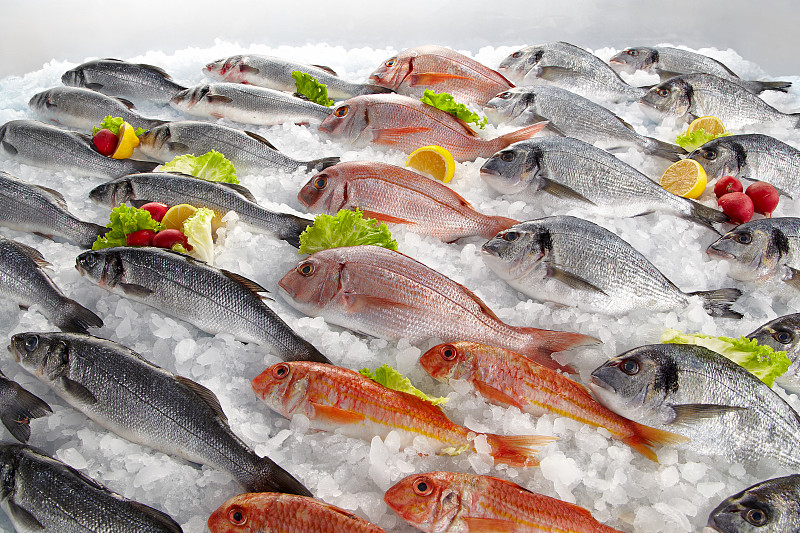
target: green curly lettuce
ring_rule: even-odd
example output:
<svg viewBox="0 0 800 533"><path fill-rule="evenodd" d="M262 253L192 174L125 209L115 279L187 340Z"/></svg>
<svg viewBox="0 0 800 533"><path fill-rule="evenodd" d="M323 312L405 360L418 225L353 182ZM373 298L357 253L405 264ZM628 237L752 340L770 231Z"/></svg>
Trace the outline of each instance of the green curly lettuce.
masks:
<svg viewBox="0 0 800 533"><path fill-rule="evenodd" d="M426 88L420 101L448 113L465 122L475 124L483 130L488 122L487 118L482 118L477 114L469 110L465 105L455 101L454 97L447 93L442 93L438 94Z"/></svg>
<svg viewBox="0 0 800 533"><path fill-rule="evenodd" d="M239 184L234 166L222 153L212 150L198 157L190 154L175 157L169 162L163 164L160 170L167 172L174 172L187 174L207 181Z"/></svg>
<svg viewBox="0 0 800 533"><path fill-rule="evenodd" d="M447 402L449 398L443 397L433 397L426 394L416 388L411 384L410 380L389 365L385 364L373 371L368 368L364 368L359 371L360 374L371 379L384 386L391 389L411 394L437 406Z"/></svg>
<svg viewBox="0 0 800 533"><path fill-rule="evenodd" d="M310 101L328 107L333 106L334 102L328 98L327 90L327 86L319 82L309 74L298 71L292 71L291 76L295 81L296 89L296 93L307 98Z"/></svg>
<svg viewBox="0 0 800 533"><path fill-rule="evenodd" d="M182 229L183 233L187 236L188 243L191 247L191 255L195 256L207 263L213 265L214 261L214 247L211 222L214 216L214 211L207 208L198 208L193 215L184 221Z"/></svg>
<svg viewBox="0 0 800 533"><path fill-rule="evenodd" d="M365 219L360 211L341 210L334 216L323 214L317 216L313 224L304 230L299 238L300 244L299 253L313 254L318 251L330 248L361 245L372 245L381 246L395 251L398 249L396 240L392 239L391 233L385 223L380 223L374 219Z"/></svg>
<svg viewBox="0 0 800 533"><path fill-rule="evenodd" d="M165 227L153 219L149 211L130 206L129 208L124 202L119 207L112 209L110 216L110 222L105 226L112 229L104 235L98 237L92 246L93 250L119 246L126 246L126 235L142 229L149 229L157 232Z"/></svg>
<svg viewBox="0 0 800 533"><path fill-rule="evenodd" d="M684 133L677 136L676 143L677 144L689 152L691 152L699 148L706 143L720 137L731 135L731 133L727 132L720 134L714 134L708 133L703 129L699 129L690 133Z"/></svg>
<svg viewBox="0 0 800 533"><path fill-rule="evenodd" d="M94 126L92 136L102 129L108 129L116 135L119 135L119 131L124 121L121 117L114 117L108 114L104 119L99 126ZM134 132L137 137L143 134L146 130L140 128L136 128Z"/></svg>

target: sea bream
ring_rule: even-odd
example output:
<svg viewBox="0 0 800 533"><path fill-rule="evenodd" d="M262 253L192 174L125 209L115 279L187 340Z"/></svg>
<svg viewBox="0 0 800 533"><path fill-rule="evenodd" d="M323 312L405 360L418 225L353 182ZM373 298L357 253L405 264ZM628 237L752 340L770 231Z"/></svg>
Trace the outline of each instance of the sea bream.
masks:
<svg viewBox="0 0 800 533"><path fill-rule="evenodd" d="M800 473L767 480L756 484L726 499L710 513L707 526L718 533L800 533Z"/></svg>
<svg viewBox="0 0 800 533"><path fill-rule="evenodd" d="M326 86L328 97L335 100L347 99L358 95L389 92L390 90L375 85L350 82L341 78L329 67L303 64L272 56L257 54L246 54L244 55L234 55L211 62L203 68L203 73L215 80L236 83L248 84L291 93L296 92L296 82L291 73L296 71L308 74L318 82Z"/></svg>
<svg viewBox="0 0 800 533"><path fill-rule="evenodd" d="M27 442L31 434L30 421L42 417L52 412L50 405L15 382L9 379L0 370L0 420L4 426L14 438L21 442Z"/></svg>
<svg viewBox="0 0 800 533"><path fill-rule="evenodd" d="M608 109L568 90L553 86L524 86L510 89L498 94L485 104L484 110L488 118L495 123L505 123L516 126L525 126L542 121L548 121L545 131L551 131L563 136L572 137L600 147L606 150L617 150L633 146L647 154L673 161L677 161L686 151L679 146L637 133L631 126Z"/></svg>
<svg viewBox="0 0 800 533"><path fill-rule="evenodd" d="M800 467L800 418L793 408L768 386L741 366L719 354L701 346L674 344L659 344L639 347L615 356L592 372L590 387L596 398L612 411L641 424L682 434L691 440L685 446L700 454L713 455L751 467L765 459L772 464L795 470Z"/></svg>
<svg viewBox="0 0 800 533"><path fill-rule="evenodd" d="M474 160L479 157L488 157L512 143L532 137L544 127L544 123L537 124L488 140L483 139L463 121L446 112L409 97L395 94L356 96L339 104L321 124L318 130L338 140L351 144L355 147L364 147L374 143L393 148L409 153L422 146L439 145L450 151L456 161Z"/></svg>
<svg viewBox="0 0 800 533"><path fill-rule="evenodd" d="M455 455L469 449L475 450L474 439L479 436L485 436L495 462L517 467L537 466L536 454L538 449L555 440L553 437L532 435L518 436L505 436L476 432L450 421L440 408L414 395L388 388L357 372L337 366L306 362L274 364L252 380L254 393L273 410L290 419L301 414L309 419L313 428L329 431L338 431L348 436L370 440L376 435L383 439L392 431L400 434L403 448L411 446L416 436L426 437L432 448L439 454Z"/></svg>
<svg viewBox="0 0 800 533"><path fill-rule="evenodd" d="M412 232L436 237L446 242L451 242L463 237L477 235L488 238L518 222L505 217L484 215L474 210L467 201L444 184L404 168L379 162L351 161L334 165L313 176L303 187L298 195L298 200L312 212L334 215L341 209L359 210L367 217L387 222L406 225Z"/></svg>
<svg viewBox="0 0 800 533"><path fill-rule="evenodd" d="M742 318L741 314L732 310L731 306L742 293L738 289L732 288L687 293L681 290L661 273L655 266L629 244L613 233L591 222L571 216L553 216L521 223L501 232L482 247L482 256L487 266L512 287L537 300L554 302L587 311L612 315L624 315L636 309L645 309L651 312L666 312L683 309L688 305L692 296L698 296L708 314L715 317Z"/></svg>
<svg viewBox="0 0 800 533"><path fill-rule="evenodd" d="M211 334L226 332L245 342L253 342L270 347L281 359L329 362L315 347L295 333L264 301L266 290L253 281L235 273L218 269L184 255L159 248L141 247L118 247L85 252L76 258L77 270L102 287L151 306L164 313L186 321Z"/></svg>
<svg viewBox="0 0 800 533"><path fill-rule="evenodd" d="M242 123L267 126L289 123L320 123L330 114L330 108L280 91L249 85L235 83L217 82L197 85L175 94L169 103L171 107L183 113L206 118L223 118Z"/></svg>
<svg viewBox="0 0 800 533"><path fill-rule="evenodd" d="M471 58L446 47L430 45L407 49L388 59L370 75L369 79L375 84L392 90L399 94L421 99L425 90L429 89L435 93L449 93L457 102L483 104L495 95L514 86L503 75Z"/></svg>
<svg viewBox="0 0 800 533"><path fill-rule="evenodd" d="M239 174L265 174L275 169L290 173L300 168L307 171L321 170L339 161L338 157L329 157L308 161L297 160L282 153L263 137L257 134L214 123L197 121L173 121L144 132L139 138L140 143L137 149L148 157L161 162L168 162L178 156L189 154L203 154L215 150L223 154L234 166Z"/></svg>
<svg viewBox="0 0 800 533"><path fill-rule="evenodd" d="M796 394L800 394L800 313L794 313L778 317L764 324L747 336L748 339L754 339L760 345L768 346L777 351L785 351L788 357L792 363L784 374L776 378L776 382L782 387Z"/></svg>
<svg viewBox="0 0 800 533"><path fill-rule="evenodd" d="M162 69L152 65L132 63L116 59L99 59L86 62L64 73L61 78L63 84L67 86L87 88L107 95L135 100L166 104L177 93L187 88L174 82L169 74Z"/></svg>
<svg viewBox="0 0 800 533"><path fill-rule="evenodd" d="M758 94L766 90L787 92L792 83L780 81L753 81L743 80L724 64L708 56L687 50L664 46L650 47L628 47L609 59L609 64L614 69L631 73L640 70L659 75L662 82L677 75L700 73L711 74L735 82L754 94Z"/></svg>
<svg viewBox="0 0 800 533"><path fill-rule="evenodd" d="M51 457L40 449L18 444L1 444L0 449L0 504L18 533L26 533L92 533L103 532L126 533L182 533L181 526L165 513L117 494L76 469Z"/></svg>
<svg viewBox="0 0 800 533"><path fill-rule="evenodd" d="M629 217L655 212L673 214L714 229L714 225L729 221L728 217L720 211L671 193L628 164L606 151L577 139L568 137L543 137L518 142L500 151L487 160L480 170L480 177L498 192L535 202L538 191L550 194L550 198L571 205L577 205L592 212L613 217Z"/></svg>
<svg viewBox="0 0 800 533"><path fill-rule="evenodd" d="M101 426L132 442L228 473L249 492L274 491L311 496L310 492L290 474L267 457L260 457L233 433L216 396L211 390L189 379L177 376L147 361L139 354L114 342L87 335L29 332L12 335L9 351L20 365L50 388L62 399Z"/></svg>
<svg viewBox="0 0 800 533"><path fill-rule="evenodd" d="M564 368L547 356L551 353L583 345L598 343L597 339L580 334L514 326L504 323L470 290L410 257L382 247L366 245L322 250L301 261L279 281L280 292L291 305L309 316L322 316L327 322L373 336L392 340L407 339L414 344L433 338L448 342L468 340L507 348L525 355L550 368Z"/></svg>

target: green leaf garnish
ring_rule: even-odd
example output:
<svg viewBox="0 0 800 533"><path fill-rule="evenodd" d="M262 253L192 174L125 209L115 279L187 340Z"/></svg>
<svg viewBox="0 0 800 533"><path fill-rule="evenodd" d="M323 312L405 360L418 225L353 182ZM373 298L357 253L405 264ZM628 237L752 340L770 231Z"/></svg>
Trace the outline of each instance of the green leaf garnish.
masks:
<svg viewBox="0 0 800 533"><path fill-rule="evenodd" d="M328 107L333 106L334 102L328 98L327 89L326 85L319 82L309 74L298 71L292 71L291 76L295 81L297 93L305 97L310 101Z"/></svg>
<svg viewBox="0 0 800 533"><path fill-rule="evenodd" d="M92 135L95 135L99 130L104 129L108 129L116 135L119 135L119 131L124 121L121 117L113 117L109 115L104 118L99 127L94 127ZM143 134L146 130L140 128L136 128L134 132L137 137Z"/></svg>
<svg viewBox="0 0 800 533"><path fill-rule="evenodd" d="M677 144L689 152L691 152L697 149L706 143L720 137L731 135L731 133L727 132L720 134L714 134L708 133L703 129L699 129L693 132L681 134L677 136L676 141Z"/></svg>
<svg viewBox="0 0 800 533"><path fill-rule="evenodd" d="M156 232L160 231L164 226L153 219L149 211L133 207L129 207L123 203L119 207L112 209L110 216L110 221L107 225L111 230L104 235L98 237L92 246L93 250L126 245L126 235L142 229L150 229Z"/></svg>
<svg viewBox="0 0 800 533"><path fill-rule="evenodd" d="M175 157L169 162L162 165L161 170L167 172L177 172L191 175L206 181L231 183L235 184L239 183L234 166L222 153L213 150L199 157L189 154Z"/></svg>
<svg viewBox="0 0 800 533"><path fill-rule="evenodd" d="M426 394L416 388L411 384L410 380L389 365L384 364L373 372L369 368L365 368L359 371L360 374L371 379L384 386L391 389L411 394L437 406L447 402L449 398L443 397L433 397Z"/></svg>
<svg viewBox="0 0 800 533"><path fill-rule="evenodd" d="M214 216L214 212L210 209L201 207L197 209L193 215L185 220L182 227L182 232L187 236L188 244L192 246L192 253L205 262L213 265L214 261L214 247L211 222Z"/></svg>
<svg viewBox="0 0 800 533"><path fill-rule="evenodd" d="M426 88L420 101L424 103L446 112L468 123L475 123L479 128L483 129L488 122L487 118L483 118L468 109L465 105L455 101L454 97L447 93L442 93L438 94Z"/></svg>
<svg viewBox="0 0 800 533"><path fill-rule="evenodd" d="M318 251L330 248L361 245L373 245L380 246L397 251L397 241L392 239L391 234L386 224L373 219L364 219L361 211L340 210L336 216L321 214L316 217L314 223L303 231L299 238L300 244L299 253L313 254Z"/></svg>
<svg viewBox="0 0 800 533"><path fill-rule="evenodd" d="M722 355L743 367L771 387L775 379L786 372L791 363L785 351L775 351L770 346L759 345L755 339L747 339L744 335L738 339L726 337L717 337L700 334L684 334L678 330L668 329L661 337L661 343L688 344L702 346Z"/></svg>

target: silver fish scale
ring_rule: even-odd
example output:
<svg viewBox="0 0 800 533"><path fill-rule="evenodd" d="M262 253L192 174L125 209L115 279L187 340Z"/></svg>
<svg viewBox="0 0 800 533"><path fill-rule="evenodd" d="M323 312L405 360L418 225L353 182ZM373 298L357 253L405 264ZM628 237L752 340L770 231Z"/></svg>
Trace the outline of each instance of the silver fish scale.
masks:
<svg viewBox="0 0 800 533"><path fill-rule="evenodd" d="M743 80L722 63L710 57L697 53L670 47L653 47L658 54L658 60L655 66L657 69L675 74L708 73L735 82L739 82Z"/></svg>
<svg viewBox="0 0 800 533"><path fill-rule="evenodd" d="M151 66L110 59L87 61L62 75L62 81L65 85L87 87L107 95L146 100L161 103L165 103L178 92L186 88L165 77L159 70ZM80 80L78 76L79 72L83 74L84 80Z"/></svg>

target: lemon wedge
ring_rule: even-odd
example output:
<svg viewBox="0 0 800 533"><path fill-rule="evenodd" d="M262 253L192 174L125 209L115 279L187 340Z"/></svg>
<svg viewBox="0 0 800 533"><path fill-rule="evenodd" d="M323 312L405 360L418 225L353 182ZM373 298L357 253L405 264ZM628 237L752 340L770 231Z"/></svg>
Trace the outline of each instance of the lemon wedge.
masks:
<svg viewBox="0 0 800 533"><path fill-rule="evenodd" d="M134 148L139 145L140 142L138 138L135 134L135 128L126 122L123 122L118 135L119 140L115 150L111 157L115 159L125 159L131 157Z"/></svg>
<svg viewBox="0 0 800 533"><path fill-rule="evenodd" d="M701 165L696 161L692 159L684 159L674 163L667 168L659 180L660 185L665 189L674 194L685 198L696 199L700 197L706 188L707 182L707 176L705 171Z"/></svg>
<svg viewBox="0 0 800 533"><path fill-rule="evenodd" d="M405 166L430 175L436 179L446 183L453 178L455 170L455 162L451 153L446 149L437 145L429 145L414 150L408 157L406 161Z"/></svg>
<svg viewBox="0 0 800 533"><path fill-rule="evenodd" d="M195 213L197 209L196 207L189 204L179 204L169 208L160 222L168 229L177 229L182 231L183 223Z"/></svg>
<svg viewBox="0 0 800 533"><path fill-rule="evenodd" d="M698 118L691 122L686 133L691 133L701 129L707 133L713 135L722 135L728 132L720 119L714 116L704 116Z"/></svg>

